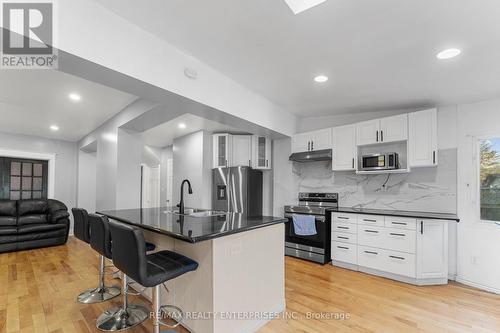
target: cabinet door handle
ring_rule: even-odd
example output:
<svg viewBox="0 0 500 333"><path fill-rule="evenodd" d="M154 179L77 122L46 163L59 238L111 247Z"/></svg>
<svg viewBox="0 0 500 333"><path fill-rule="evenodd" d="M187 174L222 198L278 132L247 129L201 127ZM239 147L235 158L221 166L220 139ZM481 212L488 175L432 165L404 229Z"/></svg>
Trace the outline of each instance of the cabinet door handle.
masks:
<svg viewBox="0 0 500 333"><path fill-rule="evenodd" d="M226 159L225 161L225 165L227 168L228 164L228 161Z"/></svg>
<svg viewBox="0 0 500 333"><path fill-rule="evenodd" d="M371 230L366 230L366 229L363 231L370 233L379 233L379 231Z"/></svg>
<svg viewBox="0 0 500 333"><path fill-rule="evenodd" d="M269 167L269 163L268 162L270 161L266 160L266 167Z"/></svg>
<svg viewBox="0 0 500 333"><path fill-rule="evenodd" d="M348 250L350 248L342 246L337 246L337 248L342 249Z"/></svg>
<svg viewBox="0 0 500 333"><path fill-rule="evenodd" d="M434 149L433 154L433 164L436 164L436 152Z"/></svg>
<svg viewBox="0 0 500 333"><path fill-rule="evenodd" d="M347 217L340 216L336 217L339 219L343 219L346 220L350 218Z"/></svg>
<svg viewBox="0 0 500 333"><path fill-rule="evenodd" d="M337 236L338 239L342 239L349 240L349 238L347 237L341 236Z"/></svg>
<svg viewBox="0 0 500 333"><path fill-rule="evenodd" d="M405 234L397 233L390 233L391 236L398 236L405 237L406 235Z"/></svg>
<svg viewBox="0 0 500 333"><path fill-rule="evenodd" d="M251 166L251 160L249 160L249 164L248 164L250 168Z"/></svg>
<svg viewBox="0 0 500 333"><path fill-rule="evenodd" d="M397 256L390 255L389 257L395 259L401 260L405 260L405 258Z"/></svg>
<svg viewBox="0 0 500 333"><path fill-rule="evenodd" d="M380 141L379 140L379 132L377 129L376 134L376 142Z"/></svg>
<svg viewBox="0 0 500 333"><path fill-rule="evenodd" d="M399 225L407 225L407 223L401 222L391 222L392 224Z"/></svg>
<svg viewBox="0 0 500 333"><path fill-rule="evenodd" d="M369 219L363 219L363 221L368 222L377 222L377 220Z"/></svg>
<svg viewBox="0 0 500 333"><path fill-rule="evenodd" d="M423 221L420 221L420 233L423 234Z"/></svg>
<svg viewBox="0 0 500 333"><path fill-rule="evenodd" d="M352 162L352 167L354 170L354 166L355 160L353 157Z"/></svg>
<svg viewBox="0 0 500 333"><path fill-rule="evenodd" d="M339 226L336 228L340 229L344 229L348 230L350 228L342 226Z"/></svg>
<svg viewBox="0 0 500 333"><path fill-rule="evenodd" d="M310 151L311 150L310 145L311 147L311 143L309 140L308 145L308 151Z"/></svg>
<svg viewBox="0 0 500 333"><path fill-rule="evenodd" d="M311 141L311 150L314 150L314 141Z"/></svg>
<svg viewBox="0 0 500 333"><path fill-rule="evenodd" d="M369 251L364 251L365 253L370 254L378 255L378 253L377 252Z"/></svg>
<svg viewBox="0 0 500 333"><path fill-rule="evenodd" d="M384 141L383 136L383 130L381 130L381 142L383 142Z"/></svg>

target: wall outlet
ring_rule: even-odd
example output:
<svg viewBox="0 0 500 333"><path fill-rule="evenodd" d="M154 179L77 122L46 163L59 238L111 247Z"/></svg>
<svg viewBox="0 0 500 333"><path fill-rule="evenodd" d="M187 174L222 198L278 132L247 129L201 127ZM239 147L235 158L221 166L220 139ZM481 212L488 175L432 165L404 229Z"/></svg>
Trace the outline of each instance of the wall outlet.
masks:
<svg viewBox="0 0 500 333"><path fill-rule="evenodd" d="M471 263L474 265L478 265L479 263L479 258L476 256L472 256L471 259Z"/></svg>

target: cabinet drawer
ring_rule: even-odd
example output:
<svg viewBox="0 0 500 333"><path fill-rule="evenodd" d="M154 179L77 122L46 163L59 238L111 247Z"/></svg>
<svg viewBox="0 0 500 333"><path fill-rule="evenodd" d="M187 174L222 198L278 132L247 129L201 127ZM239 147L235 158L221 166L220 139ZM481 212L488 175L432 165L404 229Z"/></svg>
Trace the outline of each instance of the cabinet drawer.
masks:
<svg viewBox="0 0 500 333"><path fill-rule="evenodd" d="M357 223L357 214L341 213L332 213L332 221L343 222Z"/></svg>
<svg viewBox="0 0 500 333"><path fill-rule="evenodd" d="M332 235L331 240L334 241L342 242L346 243L357 244L357 234L353 234L342 232L332 232Z"/></svg>
<svg viewBox="0 0 500 333"><path fill-rule="evenodd" d="M358 224L370 225L383 227L385 225L384 220L384 216L376 215L358 215L357 222L358 220Z"/></svg>
<svg viewBox="0 0 500 333"><path fill-rule="evenodd" d="M416 258L414 254L411 254L394 251L384 251L384 270L391 273L405 276L410 277L416 277Z"/></svg>
<svg viewBox="0 0 500 333"><path fill-rule="evenodd" d="M415 230L408 230L392 228L384 228L384 237L383 248L390 250L412 253L416 253L416 234Z"/></svg>
<svg viewBox="0 0 500 333"><path fill-rule="evenodd" d="M383 250L376 248L369 247L358 245L358 265L365 267L379 270L383 270Z"/></svg>
<svg viewBox="0 0 500 333"><path fill-rule="evenodd" d="M386 227L395 228L400 228L405 229L416 230L416 219L402 217L386 216L385 219L385 225Z"/></svg>
<svg viewBox="0 0 500 333"><path fill-rule="evenodd" d="M332 255L332 260L336 260L339 261L353 264L357 264L357 245L350 244L332 241L331 251Z"/></svg>
<svg viewBox="0 0 500 333"><path fill-rule="evenodd" d="M356 234L357 233L356 224L351 223L347 222L338 222L334 221L332 227L332 232L339 232Z"/></svg>
<svg viewBox="0 0 500 333"><path fill-rule="evenodd" d="M385 231L384 228L379 227L375 226L363 225L358 225L358 244L371 247L384 248L384 235Z"/></svg>

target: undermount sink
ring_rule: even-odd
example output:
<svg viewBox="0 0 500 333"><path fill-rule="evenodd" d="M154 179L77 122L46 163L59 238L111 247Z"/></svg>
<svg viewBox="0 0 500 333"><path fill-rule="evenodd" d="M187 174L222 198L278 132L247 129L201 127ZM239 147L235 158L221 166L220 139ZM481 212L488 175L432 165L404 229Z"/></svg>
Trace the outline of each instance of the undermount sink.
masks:
<svg viewBox="0 0 500 333"><path fill-rule="evenodd" d="M185 213L183 214L178 213L180 212L173 210L168 210L163 212L165 213L179 215L193 217L205 217L218 216L222 216L226 215L226 213L221 211L216 211L201 209L185 209Z"/></svg>

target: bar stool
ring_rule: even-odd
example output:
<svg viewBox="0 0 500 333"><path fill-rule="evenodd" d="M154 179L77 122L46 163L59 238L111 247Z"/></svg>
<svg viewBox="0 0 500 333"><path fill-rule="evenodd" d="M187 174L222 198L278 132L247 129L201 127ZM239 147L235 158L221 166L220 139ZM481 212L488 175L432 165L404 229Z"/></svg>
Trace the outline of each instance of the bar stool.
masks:
<svg viewBox="0 0 500 333"><path fill-rule="evenodd" d="M129 287L130 283L127 275L123 272L122 282L123 302L121 306L109 309L99 316L96 323L97 328L104 331L119 331L131 328L145 321L149 316L150 312L146 307L135 304L130 304L128 300L128 295L138 295L141 293L130 292ZM107 258L112 258L113 244L109 227L109 221L106 217L93 214L89 214L89 220L91 232L91 244L96 251L102 251ZM143 242L142 245L145 249L150 249L154 250L156 246L154 244Z"/></svg>
<svg viewBox="0 0 500 333"><path fill-rule="evenodd" d="M198 263L191 259L180 254L170 251L161 251L147 255L144 246L144 236L141 229L112 221L109 225L113 241L113 264L144 287L153 287L153 307L154 333L160 333L160 325L174 328L181 324L184 316L181 309L172 305L164 306L160 305L161 299L160 287L167 281L191 271L195 271L198 267ZM176 324L172 325L162 322L160 318L162 310L167 308L174 309L180 314L179 319Z"/></svg>
<svg viewBox="0 0 500 333"><path fill-rule="evenodd" d="M109 287L105 286L104 276L105 278L105 256L100 252L99 261L100 264L99 269L99 284L97 288L88 290L80 294L77 298L78 302L88 304L103 302L113 298L120 294L120 289L115 286ZM77 208L72 208L72 212L74 219L74 234L76 238L88 244L92 243L91 242L90 229L88 213L85 209Z"/></svg>

